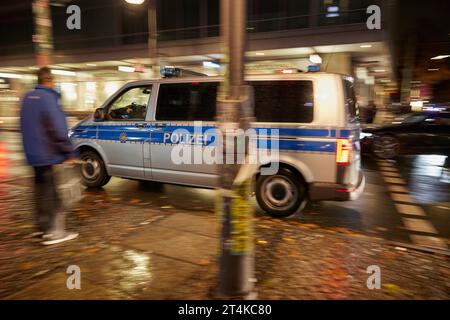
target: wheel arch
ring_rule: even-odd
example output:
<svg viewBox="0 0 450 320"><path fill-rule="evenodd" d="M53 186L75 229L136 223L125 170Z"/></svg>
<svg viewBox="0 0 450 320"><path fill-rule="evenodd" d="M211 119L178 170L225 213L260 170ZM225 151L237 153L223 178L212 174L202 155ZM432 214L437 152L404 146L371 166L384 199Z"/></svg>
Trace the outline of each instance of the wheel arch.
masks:
<svg viewBox="0 0 450 320"><path fill-rule="evenodd" d="M266 162L258 168L257 175L258 177L261 173L261 168L270 166L272 163L277 162L279 163L279 167L289 169L289 170L303 178L304 182L307 184L314 182L314 176L312 172L304 162L291 156L287 155L280 155L279 159L272 159Z"/></svg>
<svg viewBox="0 0 450 320"><path fill-rule="evenodd" d="M108 160L105 154L98 148L92 145L87 143L83 143L76 146L76 150L81 154L81 153L86 151L90 151L94 152L99 155L102 160L103 160L105 168L108 174L109 174L108 167L107 162L108 164Z"/></svg>

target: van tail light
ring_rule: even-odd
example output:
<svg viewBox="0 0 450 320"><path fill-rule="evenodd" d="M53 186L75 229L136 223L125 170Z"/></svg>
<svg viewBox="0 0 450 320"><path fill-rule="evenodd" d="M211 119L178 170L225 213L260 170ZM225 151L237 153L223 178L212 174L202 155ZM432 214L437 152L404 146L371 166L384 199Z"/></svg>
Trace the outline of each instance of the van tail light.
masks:
<svg viewBox="0 0 450 320"><path fill-rule="evenodd" d="M347 139L338 139L337 142L336 159L336 163L340 165L347 165L349 164L351 160L351 156L352 146L351 140Z"/></svg>

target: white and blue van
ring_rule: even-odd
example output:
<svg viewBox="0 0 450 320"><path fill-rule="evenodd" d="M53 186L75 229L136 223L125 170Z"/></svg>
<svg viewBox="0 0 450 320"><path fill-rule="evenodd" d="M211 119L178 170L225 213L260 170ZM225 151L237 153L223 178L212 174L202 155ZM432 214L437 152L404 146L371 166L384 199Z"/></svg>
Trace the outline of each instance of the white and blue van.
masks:
<svg viewBox="0 0 450 320"><path fill-rule="evenodd" d="M253 87L255 121L251 126L257 130L276 128L279 133L279 157L275 160L280 169L273 175L255 175L255 192L258 203L268 214L277 217L285 217L302 210L308 200L330 200L343 201L357 199L364 187L364 178L360 166L360 129L357 106L353 89L353 78L342 75L318 72L312 73L263 75L246 77L247 83ZM100 187L108 183L110 176L208 188L216 188L219 172L218 165L198 164L178 164L171 161L171 153L175 145L169 137L173 131L182 128L193 134L195 122L202 121L202 130L209 130L216 127L216 97L221 78L205 77L189 78L166 78L128 83L111 96L90 118L86 119L71 129L70 136L84 163L81 170L84 184L89 187Z"/></svg>

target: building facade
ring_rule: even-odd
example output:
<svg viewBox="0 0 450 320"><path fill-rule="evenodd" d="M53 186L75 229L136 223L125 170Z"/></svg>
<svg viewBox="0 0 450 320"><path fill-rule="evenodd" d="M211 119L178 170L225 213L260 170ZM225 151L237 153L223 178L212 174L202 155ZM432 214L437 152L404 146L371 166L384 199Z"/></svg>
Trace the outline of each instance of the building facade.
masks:
<svg viewBox="0 0 450 320"><path fill-rule="evenodd" d="M81 8L81 30L69 30L66 25L68 1L60 0L51 7L54 50L51 65L62 93L64 108L69 111L91 111L128 80L159 77L159 66L171 65L206 75L218 75L218 66L222 57L219 33L219 0L156 0L156 13L147 8L148 0L142 5L131 5L122 0L70 1ZM367 104L369 100L375 100L380 105L384 104L387 97L386 90L395 85L389 36L389 23L394 1L342 0L248 0L247 32L248 36L246 73L272 73L288 69L306 71L311 62L311 55L320 56L322 71L343 73L355 76L360 105ZM33 15L30 2L25 0L0 10L0 17L13 17L0 20L0 116L14 115L17 111L16 105L22 94L32 86L35 80L33 75L37 68L33 42ZM381 29L369 29L366 22L371 16L367 9L374 4L381 8ZM156 40L153 46L149 45L152 39Z"/></svg>

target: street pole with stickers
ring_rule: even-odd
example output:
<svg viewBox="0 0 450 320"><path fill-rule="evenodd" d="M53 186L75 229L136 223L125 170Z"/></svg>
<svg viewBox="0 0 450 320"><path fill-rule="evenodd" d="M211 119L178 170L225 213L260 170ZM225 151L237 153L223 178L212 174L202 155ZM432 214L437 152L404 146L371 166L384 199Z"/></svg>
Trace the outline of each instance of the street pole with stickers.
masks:
<svg viewBox="0 0 450 320"><path fill-rule="evenodd" d="M217 102L217 114L218 126L222 139L223 164L220 165L220 183L217 207L218 214L221 225L219 272L218 296L225 298L249 298L254 297L254 252L253 229L253 212L249 197L254 167L250 165L246 165L248 153L246 137L242 132L250 127L250 123L253 119L253 95L251 87L244 85L244 62L246 39L246 0L221 0L220 10L221 14L221 39L223 58L222 63L224 80L220 87ZM245 164L239 164L237 160L238 156L243 156L246 160ZM240 148L244 144L245 155L238 155ZM233 157L233 163L228 162L231 153Z"/></svg>
<svg viewBox="0 0 450 320"><path fill-rule="evenodd" d="M41 67L47 66L51 64L51 60L53 49L52 24L51 16L51 12L49 0L34 0L32 4L32 8L34 20L34 27L33 42L35 45L36 61L38 66Z"/></svg>

